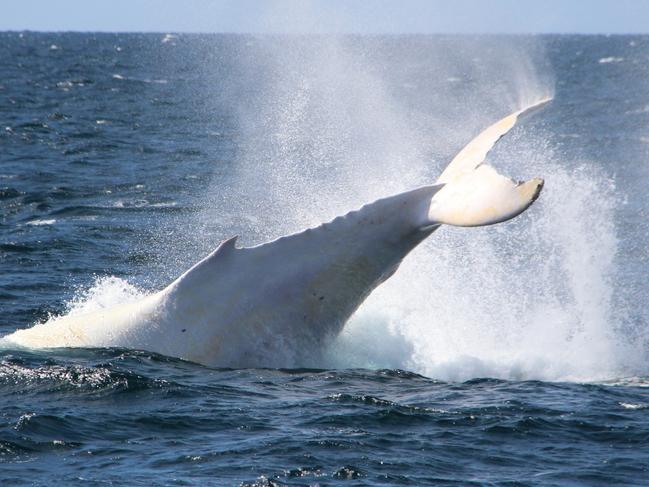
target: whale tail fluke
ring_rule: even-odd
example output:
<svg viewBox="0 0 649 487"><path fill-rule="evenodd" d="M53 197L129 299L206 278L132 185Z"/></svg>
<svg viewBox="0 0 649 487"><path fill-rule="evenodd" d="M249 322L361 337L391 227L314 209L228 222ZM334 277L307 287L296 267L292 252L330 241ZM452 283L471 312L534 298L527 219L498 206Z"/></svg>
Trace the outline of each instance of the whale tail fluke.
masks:
<svg viewBox="0 0 649 487"><path fill-rule="evenodd" d="M545 182L540 178L534 178L524 182L517 182L500 174L493 168L487 165L481 165L472 172L452 183L448 183L432 198L428 213L429 224L445 224L468 227L489 225L502 222L513 218L523 212L536 200Z"/></svg>
<svg viewBox="0 0 649 487"><path fill-rule="evenodd" d="M446 168L438 179L437 184L444 185L434 196L428 209L427 221L430 225L443 224L458 226L480 226L494 224L511 219L523 212L536 200L544 184L542 179L534 178L524 182L517 182L500 174L492 167L484 163L486 156L496 143L513 127L520 116L536 110L547 104L552 98L546 98L530 106L511 114L495 123L482 132L461 150Z"/></svg>

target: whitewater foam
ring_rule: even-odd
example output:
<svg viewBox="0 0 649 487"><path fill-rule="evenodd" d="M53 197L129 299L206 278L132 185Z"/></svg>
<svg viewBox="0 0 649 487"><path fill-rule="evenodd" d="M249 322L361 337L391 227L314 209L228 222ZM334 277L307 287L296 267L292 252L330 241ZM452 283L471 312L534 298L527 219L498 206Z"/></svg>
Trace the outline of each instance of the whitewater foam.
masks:
<svg viewBox="0 0 649 487"><path fill-rule="evenodd" d="M31 220L27 222L26 221L26 225L37 226L48 225L52 225L56 223L58 221L55 219L34 219L36 220Z"/></svg>
<svg viewBox="0 0 649 487"><path fill-rule="evenodd" d="M80 315L112 307L117 305L136 301L147 296L147 292L123 279L113 276L103 276L95 279L94 283L90 287L84 288L80 288L73 299L66 304L66 315Z"/></svg>

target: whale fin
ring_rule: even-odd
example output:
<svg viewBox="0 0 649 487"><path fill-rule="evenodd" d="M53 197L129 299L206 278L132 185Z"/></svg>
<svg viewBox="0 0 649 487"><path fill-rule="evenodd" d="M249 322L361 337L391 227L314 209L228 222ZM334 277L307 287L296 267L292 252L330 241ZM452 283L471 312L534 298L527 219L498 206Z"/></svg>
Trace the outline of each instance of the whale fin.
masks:
<svg viewBox="0 0 649 487"><path fill-rule="evenodd" d="M457 226L480 226L494 224L508 220L522 213L537 199L544 184L542 179L536 178L523 182L517 182L500 174L492 167L484 163L485 158L494 145L514 126L521 115L530 113L547 104L552 98L546 98L530 106L513 113L490 126L471 141L459 152L438 178L437 184L445 184L443 188L434 195L429 206L427 220L429 225L446 224Z"/></svg>
<svg viewBox="0 0 649 487"><path fill-rule="evenodd" d="M234 236L229 238L221 241L217 248L214 250L195 266L195 267L201 264L206 264L208 265L229 255L236 249L236 242L238 238L238 234Z"/></svg>
<svg viewBox="0 0 649 487"><path fill-rule="evenodd" d="M216 249L185 272L169 285L165 290L176 292L182 289L187 289L192 293L197 282L200 283L205 275L213 272L221 265L237 250L236 243L238 237L236 235L222 241Z"/></svg>
<svg viewBox="0 0 649 487"><path fill-rule="evenodd" d="M229 238L222 241L217 248L211 255L212 256L220 255L224 253L229 252L236 249L236 243L238 238L238 234L234 236Z"/></svg>

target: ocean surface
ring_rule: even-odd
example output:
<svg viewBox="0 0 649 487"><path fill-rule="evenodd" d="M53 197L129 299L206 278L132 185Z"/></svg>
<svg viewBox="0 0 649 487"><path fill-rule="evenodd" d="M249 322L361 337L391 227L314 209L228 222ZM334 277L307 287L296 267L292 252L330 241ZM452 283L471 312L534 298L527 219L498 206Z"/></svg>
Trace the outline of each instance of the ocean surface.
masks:
<svg viewBox="0 0 649 487"><path fill-rule="evenodd" d="M99 485L603 485L649 485L649 55L649 36L539 36L483 37L433 36L361 37L134 34L12 33L0 33L0 336L67 313L88 311L135 299L165 285L227 238L240 234L240 244L252 245L325 221L379 197L431 183L459 149L490 123L544 96L555 96L547 108L525 119L489 154L488 162L513 178L545 177L542 197L520 218L490 228L442 228L405 260L399 272L370 296L339 337L312 363L286 363L286 368L270 369L264 349L258 351L256 369L214 368L142 351L115 349L24 350L0 345L0 486Z"/></svg>

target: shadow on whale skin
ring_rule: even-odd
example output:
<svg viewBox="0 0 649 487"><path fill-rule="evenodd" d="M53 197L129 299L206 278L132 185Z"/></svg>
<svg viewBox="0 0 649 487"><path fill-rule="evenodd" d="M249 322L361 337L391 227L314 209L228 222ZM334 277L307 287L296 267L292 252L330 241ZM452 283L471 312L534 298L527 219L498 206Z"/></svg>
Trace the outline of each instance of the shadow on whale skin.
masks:
<svg viewBox="0 0 649 487"><path fill-rule="evenodd" d="M486 129L459 152L443 172L436 183L375 201L319 226L254 247L236 248L236 237L225 240L217 249L162 290L139 300L85 314L62 316L6 336L2 340L5 345L31 348L112 347L145 350L213 366L230 367L296 367L311 363L327 344L341 332L346 322L370 293L396 271L404 257L442 224L458 226L482 226L506 221L525 211L537 198L543 186L543 180L538 178L516 183L483 162L488 152L515 124L520 115L530 113L551 101L544 99L504 118Z"/></svg>

